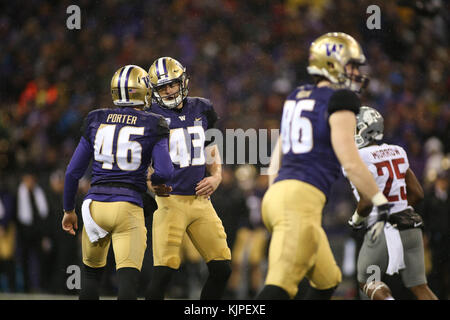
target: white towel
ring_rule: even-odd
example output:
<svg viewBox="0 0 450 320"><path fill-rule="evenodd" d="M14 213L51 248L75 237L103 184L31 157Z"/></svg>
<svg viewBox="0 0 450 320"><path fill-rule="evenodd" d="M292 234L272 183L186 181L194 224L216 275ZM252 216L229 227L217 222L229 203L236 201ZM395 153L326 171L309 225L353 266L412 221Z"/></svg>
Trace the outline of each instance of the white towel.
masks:
<svg viewBox="0 0 450 320"><path fill-rule="evenodd" d="M109 233L103 229L99 226L97 224L92 218L90 211L90 205L92 201L92 199L87 199L83 201L81 212L82 210L82 216L85 229L91 243L93 243L104 237Z"/></svg>
<svg viewBox="0 0 450 320"><path fill-rule="evenodd" d="M405 268L404 259L404 254L403 247L400 235L399 230L391 225L390 223L386 223L384 229L385 234L389 260L388 266L386 274L391 275L400 272L398 271Z"/></svg>
<svg viewBox="0 0 450 320"><path fill-rule="evenodd" d="M48 216L48 206L46 198L42 188L37 185L34 188L31 193L23 182L19 185L18 192L17 202L18 210L18 218L21 223L28 226L32 225L33 221L33 216L30 195L34 197L36 204L37 210L40 217L44 219Z"/></svg>

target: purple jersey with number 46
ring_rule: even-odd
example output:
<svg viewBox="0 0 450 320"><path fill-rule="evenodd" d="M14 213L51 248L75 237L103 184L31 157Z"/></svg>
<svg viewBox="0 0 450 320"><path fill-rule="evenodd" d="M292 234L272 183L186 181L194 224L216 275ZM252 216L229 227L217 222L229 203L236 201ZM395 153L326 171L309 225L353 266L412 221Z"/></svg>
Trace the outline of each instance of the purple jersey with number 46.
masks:
<svg viewBox="0 0 450 320"><path fill-rule="evenodd" d="M151 176L153 185L166 182L166 177L170 178L173 170L168 151L168 139L169 129L164 118L156 114L128 107L123 108L99 109L90 112L85 119L82 131L82 136L69 165L66 172L66 178L64 194L64 207L66 211L72 209L78 181L84 173L92 159L92 175L91 188L86 197L98 201L129 201L142 207L142 199L141 194L147 190L147 171L152 159L155 166L155 173Z"/></svg>

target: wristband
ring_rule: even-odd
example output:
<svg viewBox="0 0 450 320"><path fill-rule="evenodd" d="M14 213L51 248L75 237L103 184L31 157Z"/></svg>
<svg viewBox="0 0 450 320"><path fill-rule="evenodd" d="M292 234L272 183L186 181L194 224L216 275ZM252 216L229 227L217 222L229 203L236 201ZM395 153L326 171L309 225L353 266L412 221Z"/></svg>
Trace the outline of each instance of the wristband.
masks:
<svg viewBox="0 0 450 320"><path fill-rule="evenodd" d="M387 199L383 194L383 193L379 191L378 193L373 196L371 200L374 206L378 206L377 207L385 204L389 202L388 201Z"/></svg>

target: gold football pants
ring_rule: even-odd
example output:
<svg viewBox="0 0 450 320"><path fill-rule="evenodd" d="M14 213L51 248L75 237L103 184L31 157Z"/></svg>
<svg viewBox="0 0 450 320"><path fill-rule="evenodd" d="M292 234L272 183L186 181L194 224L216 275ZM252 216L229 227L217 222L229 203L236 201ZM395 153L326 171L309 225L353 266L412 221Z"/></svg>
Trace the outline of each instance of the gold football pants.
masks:
<svg viewBox="0 0 450 320"><path fill-rule="evenodd" d="M248 262L252 265L256 265L262 262L265 257L266 246L267 242L267 230L262 226L252 230L245 227L244 228L240 228L237 232L235 243L233 248L232 255L233 264L242 265L247 249L248 251Z"/></svg>
<svg viewBox="0 0 450 320"><path fill-rule="evenodd" d="M95 268L105 267L109 248L112 239L116 265L116 269L127 267L135 268L140 271L142 266L146 246L147 234L144 218L143 209L137 205L127 202L105 202L93 201L90 205L90 210L92 218L100 227L109 232L107 236L94 243L91 243L84 228L83 227L82 242L83 263L90 267Z"/></svg>
<svg viewBox="0 0 450 320"><path fill-rule="evenodd" d="M335 261L325 233L321 226L322 212L326 199L324 194L312 185L296 180L283 180L272 185L264 196L262 204L262 214L264 223L272 235L269 250L269 258L268 272L265 283L267 285L275 285L283 288L292 299L297 293L299 282L306 276L309 280L312 287L319 289L330 289L341 282L341 272Z"/></svg>
<svg viewBox="0 0 450 320"><path fill-rule="evenodd" d="M154 266L166 266L174 269L178 269L180 265L180 249L184 235L186 232L193 244L205 261L208 262L212 260L231 260L231 253L226 241L226 235L221 221L213 207L210 200L203 197L179 195L171 195L168 197L156 197L158 208L153 215L152 236Z"/></svg>

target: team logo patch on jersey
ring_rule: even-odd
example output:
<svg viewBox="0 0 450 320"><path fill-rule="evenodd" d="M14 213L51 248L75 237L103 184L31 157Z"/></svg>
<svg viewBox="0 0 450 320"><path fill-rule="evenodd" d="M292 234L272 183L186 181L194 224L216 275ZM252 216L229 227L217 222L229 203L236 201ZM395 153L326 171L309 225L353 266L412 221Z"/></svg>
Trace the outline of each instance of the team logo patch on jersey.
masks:
<svg viewBox="0 0 450 320"><path fill-rule="evenodd" d="M181 121L185 121L185 115L181 116L179 116L179 118Z"/></svg>

